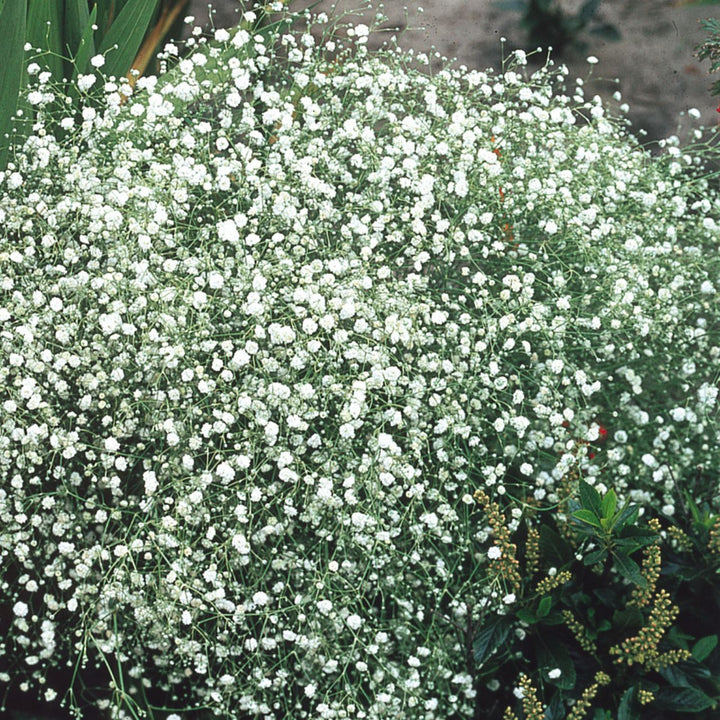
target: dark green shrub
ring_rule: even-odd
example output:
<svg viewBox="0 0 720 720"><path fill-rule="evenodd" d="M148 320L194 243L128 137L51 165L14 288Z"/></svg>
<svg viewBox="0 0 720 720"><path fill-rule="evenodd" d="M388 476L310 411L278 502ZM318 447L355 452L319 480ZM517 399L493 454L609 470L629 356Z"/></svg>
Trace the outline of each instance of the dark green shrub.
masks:
<svg viewBox="0 0 720 720"><path fill-rule="evenodd" d="M488 516L498 551L491 555L498 583L507 592L501 605L486 614L474 641L474 656L478 669L477 679L486 687L481 705L492 708L487 718L542 720L581 720L636 720L660 717L664 720L690 715L708 720L717 716L717 702L720 697L720 653L718 649L717 620L720 603L717 575L720 570L720 518L686 497L679 504L681 517L673 523L643 514L639 507L630 503L619 505L613 488L602 495L586 481L570 477L567 485L578 490L556 509L526 507L524 521L511 535L500 507L481 490L475 494Z"/></svg>

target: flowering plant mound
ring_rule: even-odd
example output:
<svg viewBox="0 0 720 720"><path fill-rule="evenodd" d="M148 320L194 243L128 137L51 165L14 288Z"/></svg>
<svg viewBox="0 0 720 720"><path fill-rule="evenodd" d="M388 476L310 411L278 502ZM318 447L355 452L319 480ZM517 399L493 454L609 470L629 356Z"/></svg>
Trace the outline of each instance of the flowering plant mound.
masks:
<svg viewBox="0 0 720 720"><path fill-rule="evenodd" d="M554 89L565 73L550 67L525 77L521 52L501 75L448 68L432 76L412 69L399 51L366 52L367 27L351 28L348 46L330 38L319 48L309 32L292 34L275 25L275 34L220 31L165 76L128 83L107 78L103 104L57 118L60 91L40 72L29 92L37 114L33 131L0 178L1 453L2 680L49 700L94 704L118 717L206 712L228 718L466 718L490 691L476 680L471 631L481 612L505 596L487 566L492 531L471 497L478 486L500 501L560 502L569 469L578 468L594 486L671 515L674 483L714 496L717 486L692 487L698 466L717 463L718 199L696 166L699 152L681 151L670 140L665 156L652 159L579 83L568 96Z"/></svg>

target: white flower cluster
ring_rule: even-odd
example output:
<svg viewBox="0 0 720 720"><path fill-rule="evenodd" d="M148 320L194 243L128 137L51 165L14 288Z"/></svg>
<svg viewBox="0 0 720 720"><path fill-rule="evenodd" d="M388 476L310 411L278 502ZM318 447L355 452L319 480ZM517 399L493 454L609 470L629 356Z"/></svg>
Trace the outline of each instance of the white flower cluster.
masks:
<svg viewBox="0 0 720 720"><path fill-rule="evenodd" d="M407 69L399 52L368 53L365 28L357 28L353 51L336 60L308 34L279 38L282 53L244 30L222 32L164 77L139 80L135 91L108 81L105 104L64 119L62 139L43 123L43 102L34 131L0 180L0 403L0 555L4 574L0 594L12 626L0 650L0 678L43 691L48 669L85 666L126 676L107 678L130 705L145 693L162 693L167 708L206 707L227 718L400 718L430 720L472 716L476 695L461 629L488 600L484 569L501 559L467 496L481 486L493 494L557 502L557 484L578 462L590 480L662 508L671 504L675 482L693 483L697 466L718 463L718 196L672 141L665 156L653 159L577 87L570 98L551 90L562 73L546 68L526 78L510 66L502 75L446 69L431 76ZM32 89L57 109L47 85Z"/></svg>

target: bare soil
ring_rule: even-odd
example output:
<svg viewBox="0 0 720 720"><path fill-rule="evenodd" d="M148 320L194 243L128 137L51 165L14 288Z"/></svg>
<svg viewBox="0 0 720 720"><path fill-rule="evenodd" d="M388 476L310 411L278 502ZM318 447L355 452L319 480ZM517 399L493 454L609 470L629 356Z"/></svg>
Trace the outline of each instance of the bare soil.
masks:
<svg viewBox="0 0 720 720"><path fill-rule="evenodd" d="M634 132L646 131L645 140L653 140L677 133L680 114L693 106L701 112L701 124L716 125L718 100L710 95L709 62L700 64L694 54L696 46L705 38L698 20L720 12L711 6L678 6L676 0L603 0L596 18L616 26L622 39L613 42L585 33L581 37L588 45L583 51L571 50L554 59L569 66L570 77L587 78L590 68L585 59L591 54L599 59L585 88L608 99L618 90L630 107L629 115ZM389 20L383 25L390 33L397 27L401 47L427 52L433 49L470 69L500 68L503 51L500 38L506 38L505 55L513 48L531 49L526 33L519 23L520 13L501 9L491 0L386 0L383 11ZM215 27L228 27L237 23L240 0L216 0L211 10L206 0L192 0L190 11L198 24L206 25L211 11ZM363 4L360 0L321 0L314 10L331 15L348 12ZM380 0L372 0L373 10L355 16L358 22L366 22L379 10ZM290 7L300 9L310 5L312 0L296 0ZM389 38L387 33L381 33L370 41L377 46ZM563 0L571 13L579 0ZM422 14L417 13L417 6L425 8Z"/></svg>

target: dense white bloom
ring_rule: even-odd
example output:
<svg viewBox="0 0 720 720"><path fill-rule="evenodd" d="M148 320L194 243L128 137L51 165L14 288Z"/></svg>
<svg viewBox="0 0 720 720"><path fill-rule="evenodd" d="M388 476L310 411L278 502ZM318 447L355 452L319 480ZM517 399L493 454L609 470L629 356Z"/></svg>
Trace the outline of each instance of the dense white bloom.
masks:
<svg viewBox="0 0 720 720"><path fill-rule="evenodd" d="M75 642L91 633L103 657L128 667L127 690L140 699L145 679L221 716L231 707L244 716L441 719L473 716L476 694L452 625L467 606L507 613L514 594L458 572L475 556L480 573L498 568L504 551L474 510L473 491L484 486L515 527L525 517L515 498L532 498L545 510L556 507L568 474L579 469L599 487L669 515L680 511L670 482L717 465L718 260L716 191L695 172L686 183L684 151L671 142L659 159L642 152L600 102L561 97L550 65L526 80L519 52L501 74L449 68L432 75L414 72L393 52L375 55L364 45L372 27L355 26L342 64L327 60L340 46L326 41L324 55L310 32L217 30L214 42L193 34L172 75L105 84L108 101L60 113L67 137L44 123L65 101L51 102L50 80L38 65L26 96L39 110L1 183L0 364L3 418L0 433L4 563L14 580L1 593L14 622L9 641L34 663L26 681L36 691L55 665L77 662ZM67 633L50 627L66 611Z"/></svg>

